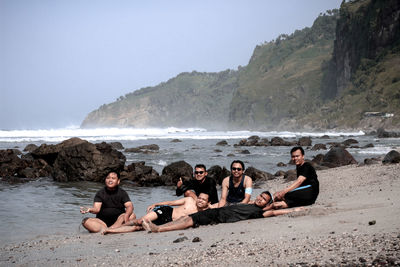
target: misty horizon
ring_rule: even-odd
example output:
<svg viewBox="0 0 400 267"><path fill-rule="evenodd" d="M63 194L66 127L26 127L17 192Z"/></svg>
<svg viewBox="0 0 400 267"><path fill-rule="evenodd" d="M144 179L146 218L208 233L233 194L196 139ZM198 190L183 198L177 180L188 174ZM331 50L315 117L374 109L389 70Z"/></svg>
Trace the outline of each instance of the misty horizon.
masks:
<svg viewBox="0 0 400 267"><path fill-rule="evenodd" d="M104 104L112 102L119 97L145 87L155 86L172 78L183 72L217 72L247 65L256 45L273 40L281 34L290 34L305 27L310 27L319 14L331 9L339 8L341 1L288 1L277 3L258 1L249 3L244 1L197 2L174 1L170 2L152 1L144 3L93 1L82 2L76 1L7 1L0 1L0 29L3 40L0 45L0 87L2 103L0 111L0 130L62 128L79 126L87 114Z"/></svg>

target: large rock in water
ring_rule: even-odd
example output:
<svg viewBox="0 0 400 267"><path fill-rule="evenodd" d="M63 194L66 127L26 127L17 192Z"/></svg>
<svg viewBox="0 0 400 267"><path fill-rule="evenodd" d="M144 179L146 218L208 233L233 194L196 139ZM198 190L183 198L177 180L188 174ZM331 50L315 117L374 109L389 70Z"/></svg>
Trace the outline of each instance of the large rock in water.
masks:
<svg viewBox="0 0 400 267"><path fill-rule="evenodd" d="M230 175L230 172L224 167L222 167L218 165L214 165L207 170L208 175L206 175L210 178L215 180L217 184L221 185L224 178Z"/></svg>
<svg viewBox="0 0 400 267"><path fill-rule="evenodd" d="M19 158L16 151L11 149L5 150L0 150L0 177L28 178L32 179L41 177L50 176L51 171L51 167L44 160L40 159L23 159Z"/></svg>
<svg viewBox="0 0 400 267"><path fill-rule="evenodd" d="M187 180L192 179L193 175L193 169L191 165L184 161L179 161L171 164L167 166L162 170L162 174L160 177L165 185L176 185L179 179L182 177L182 180Z"/></svg>
<svg viewBox="0 0 400 267"><path fill-rule="evenodd" d="M382 162L384 164L396 163L400 163L400 153L394 150L393 150L386 154Z"/></svg>
<svg viewBox="0 0 400 267"><path fill-rule="evenodd" d="M339 167L341 166L353 164L357 164L357 162L353 157L348 151L341 147L332 147L329 152L325 154L320 164L320 165L325 166L331 168Z"/></svg>
<svg viewBox="0 0 400 267"><path fill-rule="evenodd" d="M104 142L96 145L84 140L77 138L73 138L65 141L50 150L54 152L58 152L54 161L52 174L54 179L58 181L74 181L81 180L102 182L110 171L120 172L124 170L124 166L126 159L122 153L112 148L112 146Z"/></svg>
<svg viewBox="0 0 400 267"><path fill-rule="evenodd" d="M246 175L252 178L253 181L265 181L277 178L275 176L267 172L262 171L257 169L253 167L248 167L245 172L245 176Z"/></svg>
<svg viewBox="0 0 400 267"><path fill-rule="evenodd" d="M131 181L137 185L140 186L156 186L163 185L163 181L161 180L159 175L157 171L156 171L150 166L146 166L144 161L140 162L136 162L131 164L127 166L125 166L125 170L121 173L121 180L127 180Z"/></svg>

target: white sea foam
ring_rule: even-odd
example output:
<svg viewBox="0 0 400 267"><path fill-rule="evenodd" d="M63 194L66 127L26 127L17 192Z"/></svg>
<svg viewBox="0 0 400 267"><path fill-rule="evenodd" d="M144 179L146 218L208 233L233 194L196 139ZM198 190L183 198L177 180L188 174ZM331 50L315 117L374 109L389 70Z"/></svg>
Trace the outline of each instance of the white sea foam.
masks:
<svg viewBox="0 0 400 267"><path fill-rule="evenodd" d="M335 136L357 136L364 135L363 131L355 132L321 132L317 133L307 132L291 132L285 131L281 132L275 131L264 132L256 131L211 131L201 128L177 128L173 127L163 128L108 128L82 129L78 127L66 127L68 128L56 129L28 130L0 130L0 142L33 142L37 141L50 142L59 142L74 137L78 137L90 141L127 141L136 140L159 139L167 139L171 138L182 139L229 139L248 138L249 136L256 135L262 138L270 138L276 136L286 138L297 138L303 136L319 137L324 135Z"/></svg>

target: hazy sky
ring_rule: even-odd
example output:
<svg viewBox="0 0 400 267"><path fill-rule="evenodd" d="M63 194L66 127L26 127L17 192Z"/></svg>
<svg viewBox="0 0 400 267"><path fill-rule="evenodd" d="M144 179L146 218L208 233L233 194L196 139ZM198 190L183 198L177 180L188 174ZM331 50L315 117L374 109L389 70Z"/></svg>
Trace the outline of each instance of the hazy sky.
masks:
<svg viewBox="0 0 400 267"><path fill-rule="evenodd" d="M296 30L310 27L320 13L340 6L341 0L292 0L288 1L248 0L148 0L144 1L112 0L0 0L0 129L24 129L57 128L80 124L88 113L103 104L112 102L122 95L147 86L154 86L173 77L182 72L215 72L247 65L256 45L272 40L282 33L290 34Z"/></svg>

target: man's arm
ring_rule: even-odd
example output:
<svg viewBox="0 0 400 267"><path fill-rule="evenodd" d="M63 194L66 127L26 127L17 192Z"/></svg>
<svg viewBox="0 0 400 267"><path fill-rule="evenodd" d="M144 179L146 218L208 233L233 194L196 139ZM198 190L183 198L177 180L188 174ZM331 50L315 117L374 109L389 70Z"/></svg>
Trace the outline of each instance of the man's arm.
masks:
<svg viewBox="0 0 400 267"><path fill-rule="evenodd" d="M128 222L129 221L129 217L132 215L134 207L133 208L133 203L130 201L124 203L125 209L124 222Z"/></svg>
<svg viewBox="0 0 400 267"><path fill-rule="evenodd" d="M252 180L249 176L245 176L244 186L245 188L245 196L241 203L249 203L251 197L252 189Z"/></svg>
<svg viewBox="0 0 400 267"><path fill-rule="evenodd" d="M187 190L184 194L185 197L190 197L194 199L195 200L197 200L197 195L191 190Z"/></svg>
<svg viewBox="0 0 400 267"><path fill-rule="evenodd" d="M182 198L172 201L167 201L156 203L151 205L147 208L147 212L149 212L151 211L157 206L167 205L172 206L180 206L185 204L186 200L186 198Z"/></svg>
<svg viewBox="0 0 400 267"><path fill-rule="evenodd" d="M295 189L301 185L306 179L306 177L301 175L300 175L295 182L285 189L281 191L277 192L274 194L274 198L277 200L282 200L284 198L285 194Z"/></svg>
<svg viewBox="0 0 400 267"><path fill-rule="evenodd" d="M80 207L80 212L83 214L87 213L91 213L95 214L99 213L100 210L102 205L102 202L94 202L93 207L89 208L90 207Z"/></svg>
<svg viewBox="0 0 400 267"><path fill-rule="evenodd" d="M191 181L187 181L183 182L182 179L181 177L177 183L176 195L179 196L180 196L185 193L190 189L192 189L192 185Z"/></svg>
<svg viewBox="0 0 400 267"><path fill-rule="evenodd" d="M218 207L224 207L226 203L226 199L228 195L229 180L229 176L225 178L224 179L222 183L222 187L221 198L218 204Z"/></svg>

